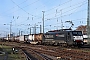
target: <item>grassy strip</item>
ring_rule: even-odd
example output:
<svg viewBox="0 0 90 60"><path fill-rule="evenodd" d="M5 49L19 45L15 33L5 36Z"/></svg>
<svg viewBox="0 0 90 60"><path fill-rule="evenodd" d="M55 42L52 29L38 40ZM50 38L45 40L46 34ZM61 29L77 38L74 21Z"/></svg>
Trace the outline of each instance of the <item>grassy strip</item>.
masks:
<svg viewBox="0 0 90 60"><path fill-rule="evenodd" d="M6 54L7 53L8 58L6 59L9 60L26 60L26 58L22 51L19 49L18 48L18 52L13 51L15 52L13 54L12 47L10 46L0 45L1 48L3 48L3 52L4 50ZM5 55L4 56L0 56L0 60L3 60L4 57ZM2 49L1 49L1 50L2 50ZM2 58L2 59L1 59L1 58Z"/></svg>
<svg viewBox="0 0 90 60"><path fill-rule="evenodd" d="M13 54L13 52L10 53L12 54L9 54L9 56L8 60L26 60L26 58L22 51L23 50L19 50L19 51Z"/></svg>

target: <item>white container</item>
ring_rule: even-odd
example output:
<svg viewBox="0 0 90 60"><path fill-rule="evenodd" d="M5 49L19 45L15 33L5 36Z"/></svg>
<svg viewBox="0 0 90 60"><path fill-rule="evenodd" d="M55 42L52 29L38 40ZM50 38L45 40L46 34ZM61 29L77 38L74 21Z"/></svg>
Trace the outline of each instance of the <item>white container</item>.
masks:
<svg viewBox="0 0 90 60"><path fill-rule="evenodd" d="M19 41L24 41L24 36L19 36Z"/></svg>
<svg viewBox="0 0 90 60"><path fill-rule="evenodd" d="M33 35L29 35L28 40L32 40L31 41L33 40Z"/></svg>

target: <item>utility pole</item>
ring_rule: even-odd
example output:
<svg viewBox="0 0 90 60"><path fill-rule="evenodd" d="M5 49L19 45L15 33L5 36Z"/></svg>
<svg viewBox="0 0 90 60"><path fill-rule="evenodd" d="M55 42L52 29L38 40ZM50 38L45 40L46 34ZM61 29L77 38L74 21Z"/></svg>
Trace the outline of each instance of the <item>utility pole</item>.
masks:
<svg viewBox="0 0 90 60"><path fill-rule="evenodd" d="M35 35L36 33L36 22L35 25L34 29L35 27Z"/></svg>
<svg viewBox="0 0 90 60"><path fill-rule="evenodd" d="M12 29L11 30L12 26L12 20L10 23L10 38L11 40Z"/></svg>
<svg viewBox="0 0 90 60"><path fill-rule="evenodd" d="M19 37L20 35L20 29L19 31Z"/></svg>
<svg viewBox="0 0 90 60"><path fill-rule="evenodd" d="M61 29L63 29L63 23L61 19Z"/></svg>
<svg viewBox="0 0 90 60"><path fill-rule="evenodd" d="M31 26L30 28L30 35L31 33Z"/></svg>
<svg viewBox="0 0 90 60"><path fill-rule="evenodd" d="M51 24L50 26L50 31L51 29Z"/></svg>
<svg viewBox="0 0 90 60"><path fill-rule="evenodd" d="M22 37L22 32L24 31L21 31L21 35Z"/></svg>
<svg viewBox="0 0 90 60"><path fill-rule="evenodd" d="M41 11L43 12L43 20L42 18L43 22L43 35L44 33L44 15L45 11Z"/></svg>
<svg viewBox="0 0 90 60"><path fill-rule="evenodd" d="M88 44L90 44L90 0L88 0L88 7L87 18L87 30L88 40Z"/></svg>
<svg viewBox="0 0 90 60"><path fill-rule="evenodd" d="M63 29L63 25L62 18L62 9L60 10L61 12L61 29Z"/></svg>
<svg viewBox="0 0 90 60"><path fill-rule="evenodd" d="M32 27L28 28L30 32L31 35L31 28ZM32 26L30 24L27 25Z"/></svg>
<svg viewBox="0 0 90 60"><path fill-rule="evenodd" d="M11 30L12 26L12 21L11 19L10 26L10 31L9 40L11 40L12 28Z"/></svg>
<svg viewBox="0 0 90 60"><path fill-rule="evenodd" d="M58 17L57 19L57 31L58 29Z"/></svg>
<svg viewBox="0 0 90 60"><path fill-rule="evenodd" d="M36 32L34 31L35 29L34 30L35 27L31 27L33 28L33 34Z"/></svg>
<svg viewBox="0 0 90 60"><path fill-rule="evenodd" d="M8 34L9 38L10 39L11 39L11 35L12 31L11 26L12 28L12 22L11 20L10 24L3 24L6 25L10 25L10 34Z"/></svg>
<svg viewBox="0 0 90 60"><path fill-rule="evenodd" d="M43 31L41 30L42 28L41 29L42 26L40 24L40 33Z"/></svg>

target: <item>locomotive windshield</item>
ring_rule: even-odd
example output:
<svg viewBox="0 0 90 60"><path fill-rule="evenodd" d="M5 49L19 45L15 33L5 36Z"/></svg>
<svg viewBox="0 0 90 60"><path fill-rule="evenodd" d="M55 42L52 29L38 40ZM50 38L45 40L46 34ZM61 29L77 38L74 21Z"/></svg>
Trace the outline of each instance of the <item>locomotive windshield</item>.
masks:
<svg viewBox="0 0 90 60"><path fill-rule="evenodd" d="M82 32L80 31L72 31L72 34L75 36L82 36Z"/></svg>

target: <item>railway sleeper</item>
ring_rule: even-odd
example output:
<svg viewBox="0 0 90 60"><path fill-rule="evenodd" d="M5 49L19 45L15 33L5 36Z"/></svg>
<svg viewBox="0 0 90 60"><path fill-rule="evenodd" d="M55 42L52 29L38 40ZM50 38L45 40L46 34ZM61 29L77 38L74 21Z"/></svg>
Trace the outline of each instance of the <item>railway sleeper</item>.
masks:
<svg viewBox="0 0 90 60"><path fill-rule="evenodd" d="M27 58L27 60L39 60L34 57L29 53L25 50L22 50L26 56Z"/></svg>

